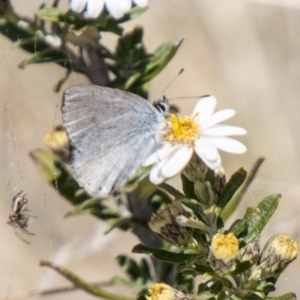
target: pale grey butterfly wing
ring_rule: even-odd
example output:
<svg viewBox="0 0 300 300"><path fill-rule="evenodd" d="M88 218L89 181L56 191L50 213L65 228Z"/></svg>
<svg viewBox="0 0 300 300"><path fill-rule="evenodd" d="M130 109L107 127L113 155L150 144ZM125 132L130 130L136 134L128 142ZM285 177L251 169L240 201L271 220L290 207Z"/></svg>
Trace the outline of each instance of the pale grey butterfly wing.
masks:
<svg viewBox="0 0 300 300"><path fill-rule="evenodd" d="M139 96L123 91L104 87L89 85L82 85L69 88L64 93L62 109L63 121L69 138L73 147L73 159L72 164L75 177L79 184L92 194L96 195L106 195L125 184L129 178L145 160L154 149L159 139L160 131L164 121L163 115L148 102Z"/></svg>

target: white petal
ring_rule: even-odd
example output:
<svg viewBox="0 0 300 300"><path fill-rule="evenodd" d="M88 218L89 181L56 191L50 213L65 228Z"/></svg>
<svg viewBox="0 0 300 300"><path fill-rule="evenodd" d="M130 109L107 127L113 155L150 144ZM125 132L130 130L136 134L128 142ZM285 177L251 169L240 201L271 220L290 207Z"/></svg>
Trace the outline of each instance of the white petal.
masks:
<svg viewBox="0 0 300 300"><path fill-rule="evenodd" d="M166 143L164 144L152 153L150 154L143 164L143 166L149 166L157 162L157 163L163 160L173 152L175 146L173 146L169 143Z"/></svg>
<svg viewBox="0 0 300 300"><path fill-rule="evenodd" d="M167 179L162 175L161 170L158 166L159 165L155 165L151 170L149 176L150 181L154 184L157 185L158 185L165 181Z"/></svg>
<svg viewBox="0 0 300 300"><path fill-rule="evenodd" d="M87 2L87 0L71 0L71 1L70 5L71 9L72 10L79 13L82 12L85 7L85 6Z"/></svg>
<svg viewBox="0 0 300 300"><path fill-rule="evenodd" d="M162 173L165 177L169 178L174 176L177 174L187 165L191 158L193 153L193 148L186 145L182 145L179 150L170 157L164 166L162 166Z"/></svg>
<svg viewBox="0 0 300 300"><path fill-rule="evenodd" d="M84 15L87 18L92 18L94 19L98 17L102 11L104 6L104 0L88 0L87 9Z"/></svg>
<svg viewBox="0 0 300 300"><path fill-rule="evenodd" d="M231 109L223 109L225 110L221 110L215 113L209 118L205 124L202 124L202 127L207 128L211 126L219 123L230 118L235 115L235 110Z"/></svg>
<svg viewBox="0 0 300 300"><path fill-rule="evenodd" d="M133 1L137 6L142 7L146 7L148 4L148 0L133 0Z"/></svg>
<svg viewBox="0 0 300 300"><path fill-rule="evenodd" d="M220 156L216 147L211 143L209 138L201 138L195 141L195 150L197 154L203 161L208 167L214 170L220 167L221 165L221 160Z"/></svg>
<svg viewBox="0 0 300 300"><path fill-rule="evenodd" d="M156 164L151 169L149 177L151 182L155 184L159 184L166 180L168 178L162 172L165 165L169 163L167 162L179 151L182 146L177 144L177 145L170 147L169 150L170 150L168 156L166 156ZM167 151L165 148L165 155Z"/></svg>
<svg viewBox="0 0 300 300"><path fill-rule="evenodd" d="M216 138L218 137L214 137L210 138L211 142L218 148L224 151L234 153L239 154L243 153L247 151L247 148L240 142L234 139L229 138L225 137L221 138L222 137Z"/></svg>
<svg viewBox="0 0 300 300"><path fill-rule="evenodd" d="M201 134L205 136L223 136L240 135L244 135L248 132L243 128L234 126L226 125L216 125L207 129L203 130Z"/></svg>
<svg viewBox="0 0 300 300"><path fill-rule="evenodd" d="M197 114L196 120L200 125L205 124L206 120L209 118L210 118L214 111L216 106L216 98L212 96L205 96L200 99L194 108L192 116L196 116Z"/></svg>
<svg viewBox="0 0 300 300"><path fill-rule="evenodd" d="M111 16L112 15L115 19L119 19L120 18L131 9L131 0L107 0L105 1L106 7L107 9Z"/></svg>

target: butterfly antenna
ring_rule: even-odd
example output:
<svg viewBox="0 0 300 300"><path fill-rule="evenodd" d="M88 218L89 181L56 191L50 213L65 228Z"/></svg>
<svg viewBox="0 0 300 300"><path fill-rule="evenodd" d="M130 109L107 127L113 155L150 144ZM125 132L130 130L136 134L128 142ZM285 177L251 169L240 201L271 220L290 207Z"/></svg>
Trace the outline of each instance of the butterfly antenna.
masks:
<svg viewBox="0 0 300 300"><path fill-rule="evenodd" d="M168 100L172 100L183 99L196 99L205 97L209 97L211 95L203 95L199 96L200 95L196 96L183 96L168 98Z"/></svg>
<svg viewBox="0 0 300 300"><path fill-rule="evenodd" d="M166 86L158 95L157 99L161 99L161 97L171 84L184 72L184 71L183 67L178 73Z"/></svg>

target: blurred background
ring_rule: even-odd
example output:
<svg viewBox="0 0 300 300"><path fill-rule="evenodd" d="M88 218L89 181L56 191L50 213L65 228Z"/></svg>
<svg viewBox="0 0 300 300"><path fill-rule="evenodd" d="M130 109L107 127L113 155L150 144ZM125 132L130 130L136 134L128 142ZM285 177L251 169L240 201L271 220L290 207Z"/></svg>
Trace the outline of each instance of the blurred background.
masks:
<svg viewBox="0 0 300 300"><path fill-rule="evenodd" d="M300 190L300 130L300 1L285 1L183 0L161 1L149 0L149 10L135 20L125 24L125 28L131 29L138 24L143 24L147 50L152 51L166 41L176 42L183 35L184 41L178 53L168 66L151 84L151 100L156 100L157 96L182 67L186 71L166 92L167 97L213 94L218 100L217 109L234 108L238 114L228 123L246 128L249 135L238 138L248 147L248 153L241 155L222 153L223 163L227 176L243 165L248 170L260 155L266 158L254 183L232 219L242 216L247 206L256 206L264 197L274 193L282 193L282 199L279 208L262 234L261 246L273 234L290 233L294 239L299 240ZM90 299L95 298L82 291L61 293L45 296L28 296L27 292L62 287L71 287L70 283L53 271L39 266L39 260L46 259L67 267L89 281L108 281L114 274L122 275L114 259L117 254L129 254L137 241L131 233L121 233L116 231L104 236L105 224L88 215L79 216L65 219L63 215L71 209L71 205L65 201L47 184L28 154L34 149L43 147L43 137L55 124L61 122L60 108L62 93L68 86L87 82L86 78L74 73L58 94L53 92L52 88L64 70L55 64L30 65L23 71L16 66L29 55L16 47L4 37L0 35L0 116L1 124L0 147L0 200L0 254L0 299ZM23 243L6 223L11 212L12 197L21 190L25 191L29 200L28 207L38 219L33 219L29 228L36 236L24 236L31 244ZM297 259L282 275L279 281L277 295L292 291L300 296L300 263ZM35 0L27 1L19 0L12 2L17 12L22 15L32 16L42 2ZM173 101L181 110L181 114L190 114L197 99L182 99ZM106 35L107 43L113 47L117 38L111 34ZM68 9L68 0L62 6ZM141 256L132 254L137 260Z"/></svg>

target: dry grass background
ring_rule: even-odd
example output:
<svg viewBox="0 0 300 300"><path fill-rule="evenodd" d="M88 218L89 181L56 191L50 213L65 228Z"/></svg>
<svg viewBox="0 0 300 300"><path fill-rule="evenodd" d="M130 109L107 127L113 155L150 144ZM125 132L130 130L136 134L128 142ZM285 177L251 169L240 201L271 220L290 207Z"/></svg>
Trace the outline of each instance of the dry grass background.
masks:
<svg viewBox="0 0 300 300"><path fill-rule="evenodd" d="M257 178L234 217L241 215L247 206L256 204L264 197L272 193L283 193L279 208L262 234L262 243L273 234L290 233L299 241L300 162L299 149L300 144L299 125L300 103L300 5L298 1L261 1L208 0L186 0L158 1L150 0L149 10L135 21L125 25L128 30L135 24L144 24L146 47L151 51L166 41L175 41L183 35L185 40L179 52L170 64L153 82L150 89L153 100L182 66L186 71L167 92L167 97L212 94L218 98L218 109L230 107L236 109L237 114L230 123L248 129L248 135L239 139L246 144L249 150L247 154L239 156L223 154L224 166L228 175L241 166L248 169L258 156L267 157ZM17 64L28 55L15 47L4 37L0 36L0 118L1 122L0 189L1 193L0 210L0 275L0 299L12 299L13 296L27 291L69 285L67 281L52 271L38 266L39 260L46 259L66 266L90 281L105 281L116 273L121 274L113 258L119 253L130 253L132 246L137 242L131 234L121 235L116 231L107 236L103 235L105 225L89 215L63 219L64 214L72 207L47 185L27 154L35 148L44 147L42 141L44 135L53 125L61 121L60 110L61 93L55 94L51 89L64 70L55 65L33 65L24 70L17 69ZM24 243L15 236L12 229L6 223L10 211L11 199L20 190L26 191L29 199L29 207L38 218L33 220L30 229L37 234L30 239L30 245ZM297 260L284 272L279 281L277 294L293 291L300 296L300 266ZM25 1L12 1L19 13L29 15L38 7L39 1ZM47 299L93 299L89 295L80 291L47 296ZM173 100L185 114L190 112L197 100ZM77 83L83 83L87 80L81 76L74 74L64 87ZM41 296L23 296L19 299L41 299ZM109 35L105 37L109 43L114 44L114 38Z"/></svg>

